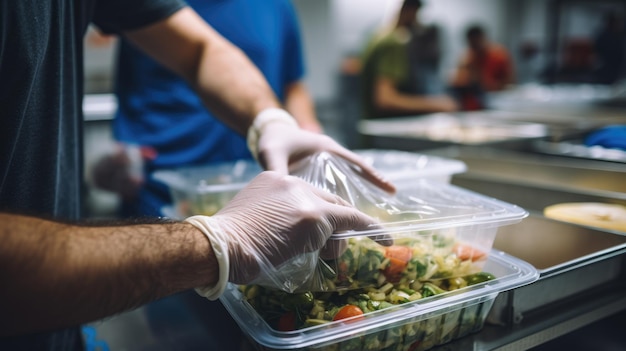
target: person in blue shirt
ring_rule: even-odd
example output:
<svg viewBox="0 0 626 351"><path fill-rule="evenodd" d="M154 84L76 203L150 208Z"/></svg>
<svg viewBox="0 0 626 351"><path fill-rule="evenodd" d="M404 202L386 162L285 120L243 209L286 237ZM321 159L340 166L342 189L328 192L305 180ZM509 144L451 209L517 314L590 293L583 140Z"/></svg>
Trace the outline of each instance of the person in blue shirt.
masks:
<svg viewBox="0 0 626 351"><path fill-rule="evenodd" d="M117 65L115 92L119 106L113 122L114 137L123 145L141 145L145 166L143 179L132 179L125 163L127 150L121 148L116 162L101 164L100 178L106 181L117 180L124 190L108 187L124 195L120 213L121 217L160 216L163 207L171 202L168 188L150 176L155 170L251 158L245 138L218 119L208 110L188 83L123 39L120 43ZM296 13L289 0L188 0L188 4L219 33L244 52L264 75L275 94L303 129L322 133L322 128L316 117L312 100L302 79L305 71L300 31ZM198 319L208 326L217 349L226 349L244 338L239 329L220 304L212 304L191 291L146 305L145 314L154 335L168 335L174 332L172 320L189 308L199 312ZM190 317L183 314L176 324L187 329ZM112 177L107 172L117 171L121 178Z"/></svg>
<svg viewBox="0 0 626 351"><path fill-rule="evenodd" d="M155 170L251 158L244 137L216 118L203 104L191 86L174 73L125 41L121 41L118 60L115 91L119 106L113 124L114 137L122 143L142 146L142 150L151 150L150 157L145 158L145 176L141 179L129 179L123 162L128 160L123 154L117 155L119 163L107 163L101 168L100 184L120 179L105 173L121 167L122 177L117 186L123 185L126 190L121 211L121 216L160 216L163 207L171 202L168 189L150 176ZM277 96L303 129L321 133L322 128L316 117L311 97L302 80L305 71L299 25L295 11L289 0L256 1L252 0L191 0L187 3L223 36L242 50L261 71ZM114 186L103 184L102 188L121 191Z"/></svg>

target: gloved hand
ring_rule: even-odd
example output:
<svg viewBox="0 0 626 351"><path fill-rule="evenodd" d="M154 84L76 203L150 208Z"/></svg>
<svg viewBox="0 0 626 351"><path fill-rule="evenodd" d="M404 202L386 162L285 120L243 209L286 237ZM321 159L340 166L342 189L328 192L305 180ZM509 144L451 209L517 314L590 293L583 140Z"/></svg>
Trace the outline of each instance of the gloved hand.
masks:
<svg viewBox="0 0 626 351"><path fill-rule="evenodd" d="M309 155L323 151L331 152L353 163L359 170L363 177L384 190L391 193L395 192L395 187L372 167L365 162L361 157L345 148L328 136L307 131L299 128L291 116L286 111L278 109L269 109L260 113L251 127L248 136L248 144L252 153L265 169L276 171L282 174L289 174L289 165Z"/></svg>
<svg viewBox="0 0 626 351"><path fill-rule="evenodd" d="M319 253L332 233L349 230L365 230L377 221L357 210L340 197L329 193L315 187L298 178L267 171L257 176L224 207L213 216L193 216L185 220L204 232L210 241L219 263L220 278L215 287L196 289L200 294L214 300L223 292L227 281L239 284L247 284L258 278L275 282L277 288L285 288L284 284L294 275L303 282L314 273ZM312 253L306 260L305 265L301 262L285 268L285 262L304 253ZM280 272L275 268L283 264ZM296 285L286 289L297 289Z"/></svg>

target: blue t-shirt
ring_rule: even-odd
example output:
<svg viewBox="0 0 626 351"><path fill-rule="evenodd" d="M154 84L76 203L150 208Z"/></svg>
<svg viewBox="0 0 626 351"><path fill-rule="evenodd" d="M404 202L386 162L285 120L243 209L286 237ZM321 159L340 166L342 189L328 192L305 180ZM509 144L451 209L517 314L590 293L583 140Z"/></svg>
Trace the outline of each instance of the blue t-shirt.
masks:
<svg viewBox="0 0 626 351"><path fill-rule="evenodd" d="M119 109L113 124L115 136L119 141L153 147L159 155L149 166L151 170L197 164L202 164L251 157L245 142L245 138L232 130L208 112L190 86L176 75L126 43L122 42L119 56L116 92L119 102ZM260 1L256 0L192 0L186 2L193 8L214 28L226 38L244 51L263 73L278 97L283 99L285 86L300 79L304 72L299 29L295 12L289 0Z"/></svg>

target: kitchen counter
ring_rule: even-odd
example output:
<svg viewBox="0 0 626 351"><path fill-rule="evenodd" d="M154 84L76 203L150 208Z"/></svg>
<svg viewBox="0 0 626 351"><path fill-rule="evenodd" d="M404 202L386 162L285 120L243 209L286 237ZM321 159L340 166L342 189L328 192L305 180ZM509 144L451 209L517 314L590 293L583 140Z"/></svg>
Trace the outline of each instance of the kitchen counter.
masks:
<svg viewBox="0 0 626 351"><path fill-rule="evenodd" d="M556 221L543 217L543 208L554 204L569 202L596 202L626 205L626 189L623 181L626 177L626 165L621 163L560 157L489 148L450 147L431 151L434 155L451 157L465 162L468 169L466 173L455 175L451 183L524 207L532 214L518 225L501 228L493 246L533 264L540 272L539 280L529 285L500 295L498 299L505 309L499 308L504 313L509 313L509 321L503 325L489 324L479 333L440 347L434 350L525 350L534 347L538 350L569 349L568 345L577 345L573 349L622 350L626 345L626 336L623 327L626 316L626 233ZM609 240L604 247L592 247L605 239ZM498 309L497 301L493 308Z"/></svg>

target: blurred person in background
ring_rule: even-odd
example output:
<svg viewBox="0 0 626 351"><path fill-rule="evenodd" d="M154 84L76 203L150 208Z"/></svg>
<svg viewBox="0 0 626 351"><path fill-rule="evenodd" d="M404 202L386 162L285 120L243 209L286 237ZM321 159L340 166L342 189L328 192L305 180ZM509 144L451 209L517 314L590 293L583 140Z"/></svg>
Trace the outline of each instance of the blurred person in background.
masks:
<svg viewBox="0 0 626 351"><path fill-rule="evenodd" d="M122 40L118 54L115 92L118 102L118 109L113 122L114 137L121 143L116 153L104 157L94 168L94 182L101 188L118 193L122 199L121 216L160 216L162 208L172 202L168 188L151 176L158 170L251 158L245 138L218 119L203 104L190 85L173 72L140 51L127 41ZM303 81L305 70L299 24L293 5L287 0L256 1L252 0L188 0L188 4L219 33L243 51L265 76L273 90L285 107L297 120L301 128L318 133L324 131L316 116L312 99ZM138 162L144 173L138 175L132 172L132 161ZM131 157L138 145L141 159Z"/></svg>
<svg viewBox="0 0 626 351"><path fill-rule="evenodd" d="M2 126L0 134L0 305L0 350L81 350L84 346L78 325L124 311L178 292L200 287L203 295L211 299L219 297L228 282L248 283L264 269L272 270L291 257L320 249L333 232L364 228L375 222L340 199L286 173L290 163L313 153L326 150L352 162L369 178L384 189L393 190L393 186L384 180L362 160L327 136L302 130L282 106L262 75L242 52L222 37L182 1L84 0L23 0L0 2L0 32L3 48L0 52L0 99ZM83 37L91 21L105 32L120 34L182 76L193 86L210 109L242 134L247 133L251 151L267 171L260 175L223 209L212 217L198 216L179 222L159 221L110 224L82 223L82 157Z"/></svg>
<svg viewBox="0 0 626 351"><path fill-rule="evenodd" d="M465 38L468 46L466 51L462 56L451 78L450 84L456 98L463 110L477 110L487 108L486 92L500 91L505 89L515 81L514 65L507 50L503 47L489 40L485 30L481 25L472 25L466 29Z"/></svg>
<svg viewBox="0 0 626 351"><path fill-rule="evenodd" d="M437 78L438 74L439 48L437 28L423 25L418 22L418 13L423 3L419 0L405 0L400 9L397 20L393 28L379 33L368 44L363 55L361 76L362 82L363 115L366 119L416 115L437 112L448 112L457 110L455 102L443 92Z"/></svg>
<svg viewBox="0 0 626 351"><path fill-rule="evenodd" d="M411 39L408 45L410 69L414 87L414 92L417 95L434 96L444 95L445 91L445 83L440 74L440 65L442 57L441 47L440 30L438 26L434 24L424 24L417 21L412 27Z"/></svg>

